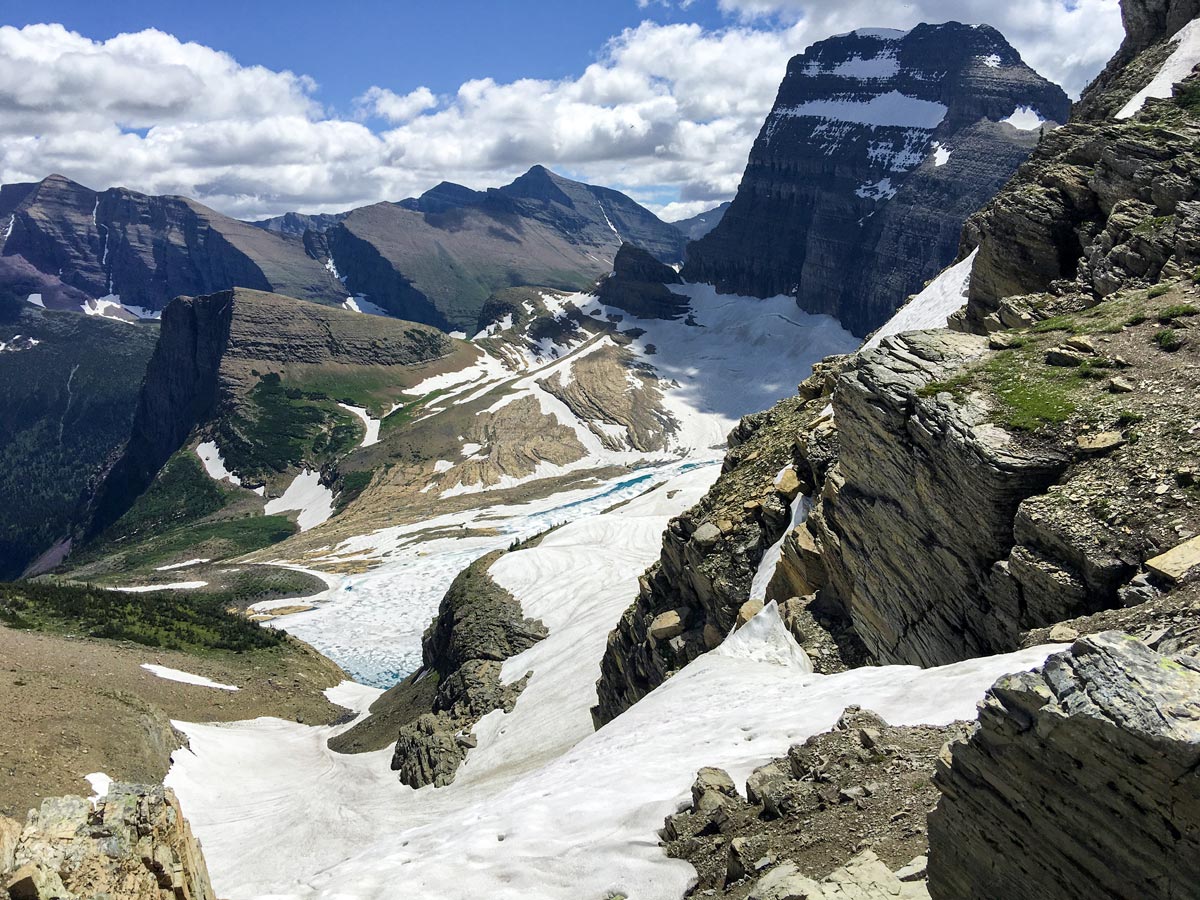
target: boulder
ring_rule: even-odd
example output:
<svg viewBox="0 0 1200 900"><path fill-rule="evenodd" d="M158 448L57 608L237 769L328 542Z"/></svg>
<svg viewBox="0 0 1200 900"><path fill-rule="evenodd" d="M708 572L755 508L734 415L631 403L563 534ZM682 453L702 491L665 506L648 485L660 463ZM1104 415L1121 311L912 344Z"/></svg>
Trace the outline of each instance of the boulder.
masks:
<svg viewBox="0 0 1200 900"><path fill-rule="evenodd" d="M652 621L648 629L650 637L659 641L665 641L680 635L684 630L684 625L679 612L675 610L669 610L656 616Z"/></svg>
<svg viewBox="0 0 1200 900"><path fill-rule="evenodd" d="M1195 896L1200 877L1200 667L1194 657L1167 658L1125 634L1107 632L1078 639L1068 651L1051 656L1039 670L1000 678L981 703L979 725L969 738L949 746L939 761L933 782L943 795L929 818L929 891L934 900L959 900L966 897L1020 897L1024 900L1093 900L1102 896L1155 900Z"/></svg>
<svg viewBox="0 0 1200 900"><path fill-rule="evenodd" d="M1200 566L1200 536L1196 536L1176 546L1164 553L1147 560L1146 565L1150 572L1167 582L1174 584L1182 581L1195 569Z"/></svg>
<svg viewBox="0 0 1200 900"><path fill-rule="evenodd" d="M735 627L740 628L746 624L764 608L764 603L762 599L756 599L752 598L743 603L739 609L736 619Z"/></svg>

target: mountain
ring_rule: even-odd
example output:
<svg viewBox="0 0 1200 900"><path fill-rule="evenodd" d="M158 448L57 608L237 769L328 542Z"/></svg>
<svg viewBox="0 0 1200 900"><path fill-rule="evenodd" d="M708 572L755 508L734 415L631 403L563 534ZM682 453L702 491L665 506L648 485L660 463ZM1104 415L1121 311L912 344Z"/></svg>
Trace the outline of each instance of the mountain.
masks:
<svg viewBox="0 0 1200 900"><path fill-rule="evenodd" d="M372 317L266 293L237 289L196 298L179 298L164 310L160 338L147 368L126 448L97 491L87 532L92 537L116 527L150 486L167 474L164 467L182 451L185 462L174 468L173 487L191 497L207 479L198 462L213 480L227 483L215 503L200 510L202 516L217 516L232 504L260 508L267 502L310 480L309 494L327 493L316 477L334 478L338 459L358 445L367 409L381 418L401 398L406 371L453 354L453 342L437 330L417 324ZM169 526L196 525L185 516L168 516ZM212 451L191 449L211 440ZM137 536L158 537L153 527Z"/></svg>
<svg viewBox="0 0 1200 900"><path fill-rule="evenodd" d="M705 236L717 226L731 205L731 201L725 201L716 207L686 219L676 221L671 223L685 235L689 241L695 241Z"/></svg>
<svg viewBox="0 0 1200 900"><path fill-rule="evenodd" d="M134 325L102 318L44 309L25 303L23 298L0 298L0 507L5 510L0 527L0 581L18 577L46 551L51 551L39 567L52 568L68 548L74 518L127 438L145 369L158 337L156 325Z"/></svg>
<svg viewBox="0 0 1200 900"><path fill-rule="evenodd" d="M737 196L717 227L689 247L684 278L715 284L722 291L765 297L780 294L794 295L802 309L834 315L855 334L865 335L886 321L903 300L954 259L963 221L1002 186L1034 147L1043 128L1066 120L1071 105L1061 90L1032 71L995 28L952 24L920 25L908 32L861 30L819 42L791 60L774 106L754 145Z"/></svg>
<svg viewBox="0 0 1200 900"><path fill-rule="evenodd" d="M143 195L120 187L97 192L55 174L37 183L0 186L0 289L15 294L24 289L54 309L88 307L110 317L154 316L175 296L200 296L239 287L333 305L363 308L366 300L379 311L448 330L471 330L487 297L503 288L524 285L583 290L608 271L621 242L628 240L666 262L680 263L686 239L679 231L617 191L572 181L537 165L508 186L481 192L444 182L418 198L370 206L338 214L307 215L291 213L254 223L233 220L184 197Z"/></svg>
<svg viewBox="0 0 1200 900"><path fill-rule="evenodd" d="M585 289L610 270L617 251L625 241L640 247L666 263L680 262L686 240L681 233L621 193L569 180L537 165L509 185L483 192L444 182L421 196L398 204L381 203L354 211L324 234L332 263L350 293L361 295L396 316L450 330L471 331L488 296L503 288L527 285L569 290Z"/></svg>
<svg viewBox="0 0 1200 900"><path fill-rule="evenodd" d="M36 184L7 184L0 188L0 222L5 222L0 258L19 265L22 261L37 270L63 295L63 309L74 304L76 290L93 299L117 297L122 305L150 314L160 310L175 296L205 294L235 286L282 293L302 299L339 304L345 299L344 292L322 263L307 253L302 238L274 233L222 215L184 197L151 196L120 188L97 192L55 174Z"/></svg>

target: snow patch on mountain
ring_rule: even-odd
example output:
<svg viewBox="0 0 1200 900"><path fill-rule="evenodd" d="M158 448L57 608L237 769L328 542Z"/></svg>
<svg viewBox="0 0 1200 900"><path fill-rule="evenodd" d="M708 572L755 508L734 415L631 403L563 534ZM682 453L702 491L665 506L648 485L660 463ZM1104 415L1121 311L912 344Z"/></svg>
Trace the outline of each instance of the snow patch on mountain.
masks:
<svg viewBox="0 0 1200 900"><path fill-rule="evenodd" d="M268 501L263 510L268 515L292 511L299 512L297 521L300 531L306 531L326 521L332 516L334 496L331 490L320 483L320 471L305 469L296 475L281 497Z"/></svg>
<svg viewBox="0 0 1200 900"><path fill-rule="evenodd" d="M354 415L363 422L365 430L364 436L359 446L363 448L379 443L381 420L373 418L365 408L353 406L339 401L338 406Z"/></svg>
<svg viewBox="0 0 1200 900"><path fill-rule="evenodd" d="M1030 131L1042 127L1046 121L1045 117L1033 108L1026 106L1017 106L1009 116L1001 121L1020 130Z"/></svg>
<svg viewBox="0 0 1200 900"><path fill-rule="evenodd" d="M903 307L862 346L864 350L877 346L883 338L908 331L945 327L949 316L966 304L972 268L977 252L976 248L968 257L944 270L922 291L916 295Z"/></svg>
<svg viewBox="0 0 1200 900"><path fill-rule="evenodd" d="M851 100L823 99L811 100L793 107L777 110L773 115L777 116L822 118L833 121L880 127L902 127L934 129L942 122L948 111L948 107L942 103L910 96L895 90L864 100Z"/></svg>
<svg viewBox="0 0 1200 900"><path fill-rule="evenodd" d="M209 476L217 481L226 480L232 484L238 486L242 485L241 479L227 469L223 458L214 440L198 444L195 451Z"/></svg>
<svg viewBox="0 0 1200 900"><path fill-rule="evenodd" d="M1130 118L1142 109L1147 99L1154 98L1169 98L1172 94L1174 85L1186 78L1200 62L1200 18L1192 21L1178 32L1170 41L1177 46L1148 85L1134 95L1114 117L1120 120Z"/></svg>

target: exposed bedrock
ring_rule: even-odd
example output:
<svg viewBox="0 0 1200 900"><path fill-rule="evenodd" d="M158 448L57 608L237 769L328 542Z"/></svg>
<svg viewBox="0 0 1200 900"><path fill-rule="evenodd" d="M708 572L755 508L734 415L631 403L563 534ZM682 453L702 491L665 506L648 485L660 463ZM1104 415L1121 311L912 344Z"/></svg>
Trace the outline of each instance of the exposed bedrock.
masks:
<svg viewBox="0 0 1200 900"><path fill-rule="evenodd" d="M397 698L426 678L436 680L437 687L430 707L401 724L391 765L403 783L415 788L431 784L438 787L451 783L468 750L476 745L471 730L481 717L496 709L511 711L530 674L508 684L501 679L503 661L524 651L546 636L548 630L538 621L524 618L519 601L493 581L487 571L502 553L496 552L481 558L458 575L441 602L438 613L423 637L423 667L410 679L398 686ZM367 749L353 747L353 730L331 742L334 749ZM385 715L388 710L371 708L374 715Z"/></svg>
<svg viewBox="0 0 1200 900"><path fill-rule="evenodd" d="M823 550L823 588L844 605L866 647L881 661L935 665L1012 647L1021 628L1021 610L1002 605L988 591L992 567L1013 549L1013 519L1022 500L1046 489L1065 469L1070 458L1048 447L1020 440L989 422L985 405L924 390L988 352L984 338L935 330L886 339L878 350L864 352L839 379L833 400L840 450L837 464L828 474L808 529Z"/></svg>
<svg viewBox="0 0 1200 900"><path fill-rule="evenodd" d="M0 817L0 896L17 900L71 900L75 898L119 898L131 900L216 900L202 852L172 790L161 787L116 783L94 804L81 796L46 798L38 809L31 811L23 829L13 820Z"/></svg>
<svg viewBox="0 0 1200 900"><path fill-rule="evenodd" d="M934 900L960 900L967 897L1021 897L1030 900L1092 900L1099 897L1150 900L1196 896L1200 877L1200 714L1200 664L1194 656L1163 657L1127 635L1109 632L1080 639L1066 652L1052 656L1040 671L1007 676L996 683L981 706L979 725L968 739L951 745L940 761L934 780L943 795L929 818L929 891Z"/></svg>
<svg viewBox="0 0 1200 900"><path fill-rule="evenodd" d="M722 474L706 496L695 506L671 521L664 533L661 557L639 580L639 594L609 636L597 688L599 701L592 714L598 726L610 721L694 658L720 645L724 638L761 608L764 600L779 599L784 620L807 649L821 651L814 656L819 671L839 668L839 649L828 639L820 614L794 593L773 594L769 571L756 596L750 594L767 549L783 538L792 522L793 507L814 490L809 471L794 465L796 437L819 416L826 401L815 387L812 396L787 399L766 412L745 416L731 434Z"/></svg>

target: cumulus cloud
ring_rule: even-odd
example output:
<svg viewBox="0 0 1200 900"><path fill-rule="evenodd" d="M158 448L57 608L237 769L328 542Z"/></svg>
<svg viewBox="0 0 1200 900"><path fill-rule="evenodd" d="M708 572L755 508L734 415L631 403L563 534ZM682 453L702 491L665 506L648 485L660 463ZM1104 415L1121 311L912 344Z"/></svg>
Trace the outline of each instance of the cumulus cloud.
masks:
<svg viewBox="0 0 1200 900"><path fill-rule="evenodd" d="M769 16L785 22L802 22L809 36L835 34L861 27L886 27L909 28L922 22L958 21L970 24L989 24L1000 30L1033 68L1058 83L1075 97L1101 69L1123 39L1118 0L910 0L904 3L881 4L874 0L717 0L722 10L752 22Z"/></svg>
<svg viewBox="0 0 1200 900"><path fill-rule="evenodd" d="M916 19L989 20L1006 32L1031 63L1076 89L1099 69L1121 38L1115 0L1075 0L1069 9L1057 0L1017 0L992 14L985 0L916 0L898 11L861 0L830 3L795 0L720 0L735 24L715 31L692 24L643 23L612 38L579 76L565 79L472 80L440 99L426 87L374 86L362 93L348 116L335 115L316 102L314 81L302 75L239 64L227 54L152 29L96 42L56 25L0 28L0 182L36 180L55 170L97 188L117 184L148 192L188 194L230 215L249 218L291 210L330 211L417 194L445 178L479 188L503 183L538 162L581 179L622 189L670 219L692 215L731 197L790 57L830 33L870 25L907 25ZM1061 47L1077 48L1076 57L1060 53Z"/></svg>
<svg viewBox="0 0 1200 900"><path fill-rule="evenodd" d="M377 86L372 86L354 102L361 116L376 116L394 123L405 122L430 109L437 106L437 99L429 88L422 86L404 95L399 95L388 89Z"/></svg>

